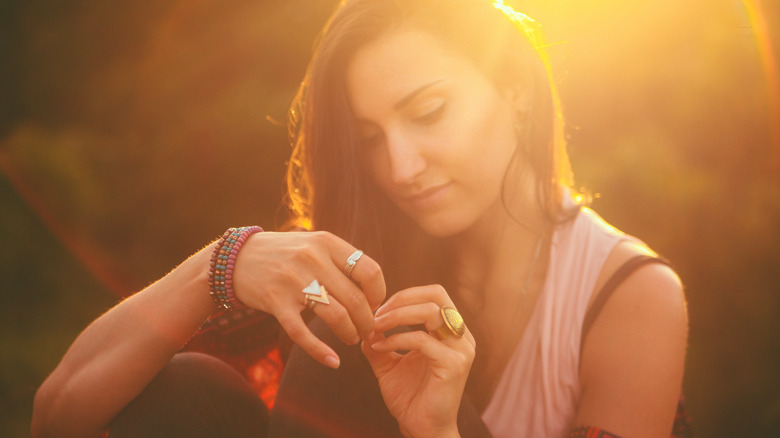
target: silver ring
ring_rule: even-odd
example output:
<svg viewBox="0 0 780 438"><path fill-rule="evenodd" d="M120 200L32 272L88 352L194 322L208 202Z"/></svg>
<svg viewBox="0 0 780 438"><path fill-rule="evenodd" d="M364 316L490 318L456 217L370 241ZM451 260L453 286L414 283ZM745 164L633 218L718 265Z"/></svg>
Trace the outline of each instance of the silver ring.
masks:
<svg viewBox="0 0 780 438"><path fill-rule="evenodd" d="M351 273L355 266L358 260L362 257L363 253L361 250L357 250L351 254L347 260L346 264L344 268L344 271L347 276L351 278Z"/></svg>

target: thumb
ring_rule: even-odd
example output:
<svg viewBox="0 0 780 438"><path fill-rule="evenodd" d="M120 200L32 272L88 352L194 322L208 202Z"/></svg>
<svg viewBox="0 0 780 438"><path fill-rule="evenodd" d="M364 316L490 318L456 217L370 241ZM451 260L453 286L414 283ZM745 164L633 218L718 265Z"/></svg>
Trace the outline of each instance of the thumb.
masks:
<svg viewBox="0 0 780 438"><path fill-rule="evenodd" d="M369 362L374 372L377 377L382 374L387 369L392 367L395 361L395 352L383 352L377 351L371 346L374 344L382 341L386 338L383 333L372 332L361 344L361 350Z"/></svg>

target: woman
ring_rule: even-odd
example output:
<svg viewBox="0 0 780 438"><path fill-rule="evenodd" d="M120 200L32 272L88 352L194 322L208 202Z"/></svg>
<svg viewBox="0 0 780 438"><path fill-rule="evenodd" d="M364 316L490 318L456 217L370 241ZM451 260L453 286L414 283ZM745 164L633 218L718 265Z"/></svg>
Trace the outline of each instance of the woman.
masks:
<svg viewBox="0 0 780 438"><path fill-rule="evenodd" d="M265 233L241 228L218 244L234 261L222 263L210 244L163 278L104 314L81 334L36 396L33 426L35 436L93 436L103 431L155 386L159 377L174 373L181 356L173 357L215 309L247 306L273 315L300 350L292 352L272 417L271 435L327 434L341 436L402 432L406 436L455 436L488 431L496 436L560 436L605 433L627 436L669 436L682 381L687 329L685 302L678 277L641 242L607 225L573 193L555 92L533 21L501 4L478 0L356 0L343 2L326 26L290 114L295 148L288 175L292 225L318 231ZM300 313L309 307L318 318L306 327ZM236 407L219 416L254 417ZM220 366L200 357L210 376Z"/></svg>

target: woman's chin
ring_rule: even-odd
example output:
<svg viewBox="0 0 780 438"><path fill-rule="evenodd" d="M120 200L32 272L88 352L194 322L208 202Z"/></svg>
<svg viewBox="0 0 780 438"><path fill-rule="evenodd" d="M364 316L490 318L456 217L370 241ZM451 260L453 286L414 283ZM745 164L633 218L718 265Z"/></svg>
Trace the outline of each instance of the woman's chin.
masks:
<svg viewBox="0 0 780 438"><path fill-rule="evenodd" d="M468 224L461 220L457 220L454 218L431 217L421 218L418 217L413 219L424 232L432 237L439 238L445 238L457 235L463 232L468 228Z"/></svg>

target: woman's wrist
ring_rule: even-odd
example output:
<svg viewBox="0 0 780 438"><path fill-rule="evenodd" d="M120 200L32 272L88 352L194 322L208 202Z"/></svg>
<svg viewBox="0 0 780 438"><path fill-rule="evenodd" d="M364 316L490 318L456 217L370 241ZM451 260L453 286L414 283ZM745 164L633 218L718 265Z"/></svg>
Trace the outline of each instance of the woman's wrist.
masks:
<svg viewBox="0 0 780 438"><path fill-rule="evenodd" d="M198 327L215 312L215 304L209 293L208 274L211 254L213 250L213 244L210 244L191 256L165 277L158 282L163 284L167 283L167 286L161 288L164 294L180 295L175 301L179 307L175 312L192 315L195 320L200 321ZM169 304L161 304L165 307Z"/></svg>
<svg viewBox="0 0 780 438"><path fill-rule="evenodd" d="M230 228L225 232L214 247L210 259L208 275L209 292L214 302L220 310L231 311L235 308L242 308L247 307L236 298L233 288L233 280L235 265L239 252L246 240L253 234L264 231L259 226L247 226L246 227Z"/></svg>

